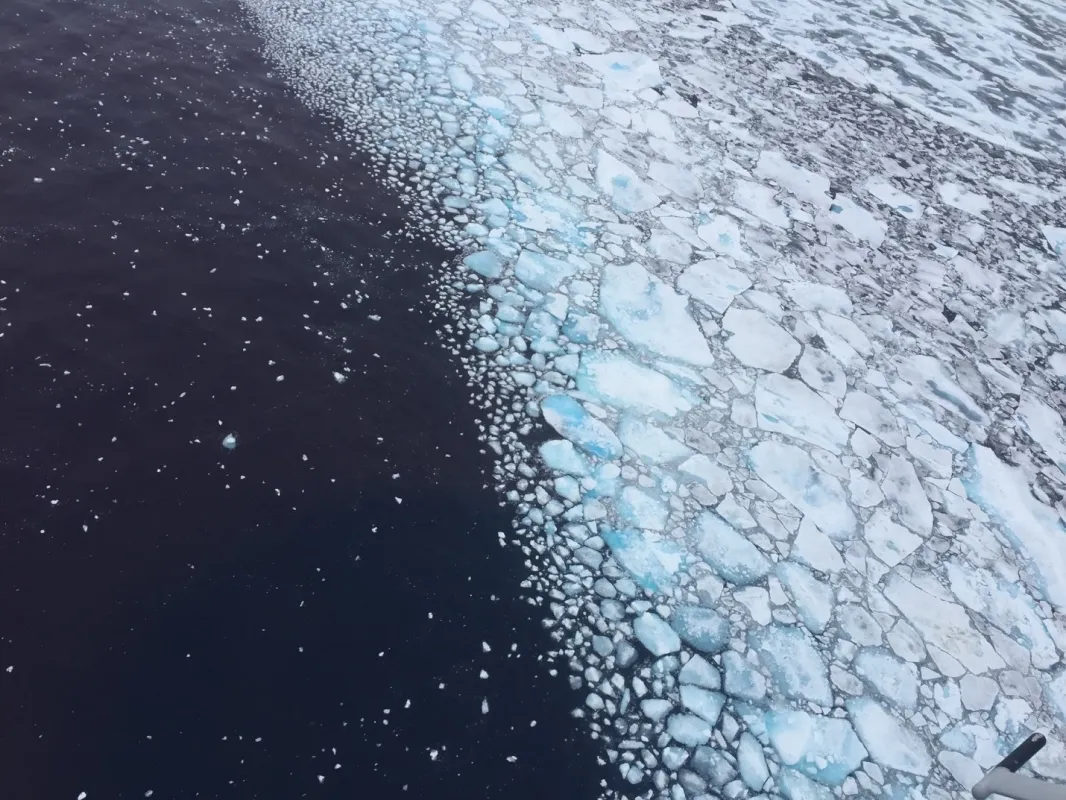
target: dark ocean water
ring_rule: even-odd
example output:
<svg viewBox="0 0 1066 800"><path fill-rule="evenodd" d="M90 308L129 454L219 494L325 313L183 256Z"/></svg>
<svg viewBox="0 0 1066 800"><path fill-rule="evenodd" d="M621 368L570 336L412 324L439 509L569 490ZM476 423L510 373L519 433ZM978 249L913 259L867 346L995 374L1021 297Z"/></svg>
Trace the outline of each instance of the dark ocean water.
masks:
<svg viewBox="0 0 1066 800"><path fill-rule="evenodd" d="M250 798L337 797L530 798L595 796L594 747L568 713L580 700L536 658L550 647L537 613L517 596L522 556L496 544L511 517L487 484L490 460L479 445L468 390L440 341L425 300L434 266L453 255L404 234L404 209L369 179L366 160L273 77L234 1L7 0L0 10L0 581L0 798L48 798ZM234 452L220 446L231 430L240 438Z"/></svg>

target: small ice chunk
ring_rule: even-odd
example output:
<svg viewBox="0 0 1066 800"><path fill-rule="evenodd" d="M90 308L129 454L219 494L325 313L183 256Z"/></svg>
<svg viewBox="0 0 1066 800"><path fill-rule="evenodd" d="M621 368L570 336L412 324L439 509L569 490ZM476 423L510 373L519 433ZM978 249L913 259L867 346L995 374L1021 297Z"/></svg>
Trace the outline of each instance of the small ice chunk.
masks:
<svg viewBox="0 0 1066 800"><path fill-rule="evenodd" d="M751 261L750 255L743 249L740 230L735 220L731 217L723 215L718 215L713 217L709 223L699 226L697 233L700 239L719 254L730 258L739 263L746 263Z"/></svg>
<svg viewBox="0 0 1066 800"><path fill-rule="evenodd" d="M1066 526L1054 511L1034 498L1024 474L1018 468L1005 465L991 449L973 444L966 455L967 467L962 479L968 498L977 505L996 523L1018 551L1026 557L1039 579L1045 599L1060 610L1066 608L1066 549L1063 545Z"/></svg>
<svg viewBox="0 0 1066 800"><path fill-rule="evenodd" d="M776 432L814 444L836 454L840 454L848 439L848 429L825 400L800 381L777 374L769 374L758 377L755 389L755 399L759 427L765 430Z"/></svg>
<svg viewBox="0 0 1066 800"><path fill-rule="evenodd" d="M515 276L527 286L542 292L554 292L568 278L572 277L577 272L577 268L572 264L557 258L529 250L522 250L514 268Z"/></svg>
<svg viewBox="0 0 1066 800"><path fill-rule="evenodd" d="M716 724L726 700L725 696L720 693L689 684L683 684L680 689L681 702L683 706L708 722L712 726Z"/></svg>
<svg viewBox="0 0 1066 800"><path fill-rule="evenodd" d="M884 594L908 619L923 636L927 647L934 647L958 660L968 670L977 674L1002 668L1006 665L989 643L973 626L967 614L961 606L934 596L897 574L893 574L888 578Z"/></svg>
<svg viewBox="0 0 1066 800"><path fill-rule="evenodd" d="M784 796L789 800L833 800L834 795L829 788L813 781L801 773L791 768L785 768L780 771L776 779L777 784Z"/></svg>
<svg viewBox="0 0 1066 800"><path fill-rule="evenodd" d="M832 314L850 315L853 311L853 305L845 290L832 286L815 282L801 281L793 281L784 285L784 289L797 307L805 311L826 311Z"/></svg>
<svg viewBox="0 0 1066 800"><path fill-rule="evenodd" d="M680 671L678 678L680 683L696 685L708 689L716 690L721 688L721 675L717 669L701 656L693 655ZM671 616L671 625L678 630L675 617ZM682 633L682 639L688 641L687 637Z"/></svg>
<svg viewBox="0 0 1066 800"><path fill-rule="evenodd" d="M719 313L724 313L729 307L734 297L750 288L753 284L746 274L730 266L725 259L714 259L697 262L685 270L678 279L677 287Z"/></svg>
<svg viewBox="0 0 1066 800"><path fill-rule="evenodd" d="M836 613L842 632L847 639L861 646L875 646L881 644L883 631L881 627L868 611L861 606L853 603L845 603L838 606Z"/></svg>
<svg viewBox="0 0 1066 800"><path fill-rule="evenodd" d="M702 718L693 714L673 714L667 722L667 733L681 744L692 747L704 744L709 741L714 729Z"/></svg>
<svg viewBox="0 0 1066 800"><path fill-rule="evenodd" d="M868 752L852 727L846 720L812 715L804 711L782 710L767 712L765 716L766 729L772 746L777 752L782 762L829 786L838 786L867 759Z"/></svg>
<svg viewBox="0 0 1066 800"><path fill-rule="evenodd" d="M933 357L921 355L913 355L899 364L898 371L900 378L910 384L920 396L968 422L984 425L990 420L984 411L957 383L944 365ZM931 428L925 428L935 438L937 434Z"/></svg>
<svg viewBox="0 0 1066 800"><path fill-rule="evenodd" d="M762 480L805 514L826 534L834 538L847 539L855 533L856 519L848 504L844 489L836 478L817 469L807 452L795 446L769 440L757 444L749 453L749 464Z"/></svg>
<svg viewBox="0 0 1066 800"><path fill-rule="evenodd" d="M1061 471L1066 472L1066 426L1060 413L1056 411L1028 392L1023 396L1016 413L1026 433L1040 446L1047 457L1058 466Z"/></svg>
<svg viewBox="0 0 1066 800"><path fill-rule="evenodd" d="M722 651L728 644L730 631L728 621L711 609L690 605L676 607L670 619L670 624L685 642L696 649L706 653L716 653Z"/></svg>
<svg viewBox="0 0 1066 800"><path fill-rule="evenodd" d="M869 211L846 196L837 194L832 201L824 218L832 223L838 225L858 239L866 241L873 248L879 248L884 241L887 230L886 224Z"/></svg>
<svg viewBox="0 0 1066 800"><path fill-rule="evenodd" d="M999 688L995 680L987 677L967 674L961 678L960 683L962 705L969 710L990 711L999 693Z"/></svg>
<svg viewBox="0 0 1066 800"><path fill-rule="evenodd" d="M839 414L842 419L851 421L891 447L903 446L904 438L893 414L877 399L861 391L852 391L847 393Z"/></svg>
<svg viewBox="0 0 1066 800"><path fill-rule="evenodd" d="M814 390L826 393L838 398L844 397L847 390L847 380L843 369L837 360L823 350L808 344L804 349L803 353L798 363L798 370L801 378Z"/></svg>
<svg viewBox="0 0 1066 800"><path fill-rule="evenodd" d="M704 512L700 516L692 536L696 548L699 552L723 579L738 585L747 585L761 580L771 569L771 563L750 541L712 512Z"/></svg>
<svg viewBox="0 0 1066 800"><path fill-rule="evenodd" d="M238 443L238 439L234 433L229 433L222 438L222 446L226 449L231 451L235 449Z"/></svg>
<svg viewBox="0 0 1066 800"><path fill-rule="evenodd" d="M778 562L775 572L794 602L800 619L809 630L816 634L822 634L832 617L834 597L831 587L814 576L810 570L799 564L788 561Z"/></svg>
<svg viewBox="0 0 1066 800"><path fill-rule="evenodd" d="M647 492L634 486L626 486L621 492L617 502L617 510L620 518L627 524L636 527L656 531L661 531L665 528L669 513L668 507L662 502Z"/></svg>
<svg viewBox="0 0 1066 800"><path fill-rule="evenodd" d="M594 71L599 73L607 88L629 92L638 92L644 89L662 85L662 77L657 63L646 55L638 52L621 51L594 55L582 55L579 59Z"/></svg>
<svg viewBox="0 0 1066 800"><path fill-rule="evenodd" d="M737 755L738 765L741 777L747 787L753 791L760 791L770 776L769 770L761 744L750 732L745 731L741 736L737 749Z"/></svg>
<svg viewBox="0 0 1066 800"><path fill-rule="evenodd" d="M578 389L597 398L602 402L620 409L673 416L689 411L693 405L691 397L672 380L661 373L640 364L620 354L587 352L581 356L581 365L576 378Z"/></svg>
<svg viewBox="0 0 1066 800"><path fill-rule="evenodd" d="M785 372L802 350L799 343L781 327L772 321L761 311L732 307L723 315L722 328L732 334L725 345L742 364L773 372Z"/></svg>
<svg viewBox="0 0 1066 800"><path fill-rule="evenodd" d="M493 251L486 250L473 253L467 256L463 259L463 263L466 267L488 279L498 279L502 274L503 269L499 256Z"/></svg>
<svg viewBox="0 0 1066 800"><path fill-rule="evenodd" d="M541 408L544 419L562 436L590 455L606 459L615 459L620 457L623 451L621 442L611 429L591 415L580 403L567 395L552 395L542 401Z"/></svg>
<svg viewBox="0 0 1066 800"><path fill-rule="evenodd" d="M905 710L912 710L917 706L918 690L918 674L914 666L898 659L882 649L863 649L854 660L855 671L862 678L884 699L898 708Z"/></svg>
<svg viewBox="0 0 1066 800"><path fill-rule="evenodd" d="M918 733L900 721L874 701L867 698L855 698L847 702L847 708L859 737L875 761L882 766L910 773L924 778L928 775L932 765L928 750Z"/></svg>
<svg viewBox="0 0 1066 800"><path fill-rule="evenodd" d="M933 518L931 505L910 461L898 455L893 455L881 486L882 491L888 500L895 503L900 521L913 532L921 536L927 536L932 532Z"/></svg>
<svg viewBox="0 0 1066 800"><path fill-rule="evenodd" d="M798 198L811 204L818 208L827 208L830 202L829 194L830 184L828 177L812 172L802 167L798 167L787 161L781 153L773 151L762 151L759 156L755 174L762 178L771 179L789 191Z"/></svg>
<svg viewBox="0 0 1066 800"><path fill-rule="evenodd" d="M733 484L728 471L711 460L708 456L701 453L694 455L680 464L679 469L682 473L691 475L704 483L712 494L719 496L723 495L732 490Z"/></svg>
<svg viewBox="0 0 1066 800"><path fill-rule="evenodd" d="M605 150L599 149L597 155L595 176L597 185L602 193L611 199L614 207L617 211L627 214L637 213L647 211L661 203L661 199L648 184L639 177L633 169L616 158Z"/></svg>
<svg viewBox="0 0 1066 800"><path fill-rule="evenodd" d="M681 646L681 641L678 635L663 618L652 612L645 612L633 622L635 636L654 656L659 657L679 651Z"/></svg>
<svg viewBox="0 0 1066 800"><path fill-rule="evenodd" d="M692 450L647 420L633 417L626 417L620 423L618 429L618 437L624 445L649 463L656 464L672 462L685 458L692 454Z"/></svg>
<svg viewBox="0 0 1066 800"><path fill-rule="evenodd" d="M589 475L590 469L588 462L575 448L572 442L565 440L550 440L541 444L538 450L542 460L551 470L581 477Z"/></svg>
<svg viewBox="0 0 1066 800"><path fill-rule="evenodd" d="M663 356L697 366L710 366L714 360L701 330L689 313L687 297L678 293L637 263L622 266L609 265L604 269L600 292L600 307L603 314L627 341Z"/></svg>
<svg viewBox="0 0 1066 800"><path fill-rule="evenodd" d="M938 186L937 191L942 201L947 205L977 216L982 215L992 207L988 198L970 191L957 183L948 182Z"/></svg>
<svg viewBox="0 0 1066 800"><path fill-rule="evenodd" d="M747 638L749 646L756 650L768 668L774 685L784 696L799 700L808 700L824 705L832 704L832 692L826 667L817 650L800 628L775 624L763 629L749 631Z"/></svg>
<svg viewBox="0 0 1066 800"><path fill-rule="evenodd" d="M889 567L896 566L921 546L923 540L892 520L890 513L885 508L878 508L865 524L863 532L867 543L875 555Z"/></svg>
<svg viewBox="0 0 1066 800"><path fill-rule="evenodd" d="M869 193L905 218L911 220L920 218L924 210L922 204L917 200L897 189L886 180L878 179L871 179L866 183L865 188Z"/></svg>
<svg viewBox="0 0 1066 800"><path fill-rule="evenodd" d="M791 557L797 561L821 572L828 573L835 573L844 569L843 559L831 540L806 516L801 523L792 547Z"/></svg>
<svg viewBox="0 0 1066 800"><path fill-rule="evenodd" d="M766 694L766 680L756 668L737 653L733 651L728 651L722 656L725 669L725 691L729 696L757 702L763 700Z"/></svg>
<svg viewBox="0 0 1066 800"><path fill-rule="evenodd" d="M615 560L644 588L653 592L660 592L668 589L675 585L675 576L683 561L683 554L680 548L673 542L659 538L655 534L631 530L605 531L601 535L610 548Z"/></svg>

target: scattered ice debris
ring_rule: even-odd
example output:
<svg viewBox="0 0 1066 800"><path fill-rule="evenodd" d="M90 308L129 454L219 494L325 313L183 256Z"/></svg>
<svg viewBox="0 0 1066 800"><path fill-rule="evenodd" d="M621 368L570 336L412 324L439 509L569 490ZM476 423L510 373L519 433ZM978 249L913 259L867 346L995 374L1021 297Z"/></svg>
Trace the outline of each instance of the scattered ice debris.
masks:
<svg viewBox="0 0 1066 800"><path fill-rule="evenodd" d="M530 574L523 584L585 692L580 710L634 797L823 800L840 796L945 797L1035 726L1066 718L1063 659L1066 580L1063 392L1066 315L1055 305L1066 288L1066 229L1058 227L1065 173L1053 160L1032 161L1026 151L1061 152L1045 80L1024 64L1034 46L1009 26L997 26L1016 102L1008 119L987 102L1002 86L978 86L1004 70L988 61L986 14L970 20L931 5L911 46L890 48L895 71L882 69L882 51L904 31L897 20L849 5L846 38L823 36L843 12L820 0L813 7L740 0L703 18L624 0L592 10L521 2L426 3L242 0L280 70L311 105L337 115L345 130L373 151L373 173L409 200L421 231L463 255L434 281L445 345L462 363L484 415L480 437L496 458L494 482L515 509L515 531L499 541L521 547ZM935 45L936 28L948 31L965 63ZM812 81L809 60L841 81ZM980 140L1015 150L1004 159Z"/></svg>

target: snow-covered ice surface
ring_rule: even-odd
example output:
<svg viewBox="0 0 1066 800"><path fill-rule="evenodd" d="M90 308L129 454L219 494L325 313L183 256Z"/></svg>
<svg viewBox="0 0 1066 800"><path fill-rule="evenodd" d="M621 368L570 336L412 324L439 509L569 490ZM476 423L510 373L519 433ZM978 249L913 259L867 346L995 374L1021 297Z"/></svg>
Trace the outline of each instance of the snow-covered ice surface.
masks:
<svg viewBox="0 0 1066 800"><path fill-rule="evenodd" d="M604 794L678 799L710 797L955 796L1029 732L1066 726L1066 383L1066 94L1066 14L1041 0L967 3L781 3L762 0L684 4L389 0L243 0L272 57L306 102L339 120L345 134L376 153L380 176L414 200L417 224L464 251L433 288L446 342L466 366L485 415L481 435L498 457L497 486L516 509L515 531L500 538L527 554L529 602L543 607L556 658L569 664L589 730L620 777ZM1031 764L1038 773L1066 780L1061 737Z"/></svg>

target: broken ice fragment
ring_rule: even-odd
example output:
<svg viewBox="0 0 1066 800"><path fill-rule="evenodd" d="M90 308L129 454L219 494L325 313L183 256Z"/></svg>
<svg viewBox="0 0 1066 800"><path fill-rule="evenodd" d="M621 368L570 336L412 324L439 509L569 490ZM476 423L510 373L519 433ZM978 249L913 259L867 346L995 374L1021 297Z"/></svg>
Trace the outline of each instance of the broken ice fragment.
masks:
<svg viewBox="0 0 1066 800"><path fill-rule="evenodd" d="M680 635L681 639L693 647L705 653L716 653L725 649L729 640L729 622L711 609L695 606L678 606L674 611L669 621L672 628Z"/></svg>
<svg viewBox="0 0 1066 800"><path fill-rule="evenodd" d="M231 451L235 449L238 443L236 434L232 433L228 433L222 440L222 446L226 449Z"/></svg>
<svg viewBox="0 0 1066 800"><path fill-rule="evenodd" d="M801 382L778 374L760 375L755 388L755 399L759 427L765 430L777 432L809 442L836 454L840 453L848 438L848 429L827 402Z"/></svg>
<svg viewBox="0 0 1066 800"><path fill-rule="evenodd" d="M591 416L580 403L567 395L552 395L542 400L541 409L545 420L561 435L589 454L603 459L615 459L622 455L622 445L617 436L603 423Z"/></svg>
<svg viewBox="0 0 1066 800"><path fill-rule="evenodd" d="M794 767L823 784L830 786L838 786L867 759L868 752L850 724L846 720L812 715L803 711L784 710L767 712L765 716L766 729L772 745L785 765Z"/></svg>
<svg viewBox="0 0 1066 800"><path fill-rule="evenodd" d="M695 530L691 534L695 546L698 551L723 579L738 585L747 585L758 581L770 571L771 563L752 543L718 516L710 512L700 514Z"/></svg>
<svg viewBox="0 0 1066 800"><path fill-rule="evenodd" d="M576 377L578 389L602 402L620 409L673 416L690 410L693 404L692 399L669 378L661 373L644 366L620 354L588 352L582 355L580 368Z"/></svg>
<svg viewBox="0 0 1066 800"><path fill-rule="evenodd" d="M750 288L753 284L746 274L730 266L724 258L697 262L685 270L677 280L677 287L719 313L724 313L729 307L734 297Z"/></svg>
<svg viewBox="0 0 1066 800"><path fill-rule="evenodd" d="M875 761L880 765L914 774L923 777L927 776L931 767L931 759L927 748L918 733L901 722L875 702L867 698L855 698L847 702L847 707L859 737Z"/></svg>
<svg viewBox="0 0 1066 800"><path fill-rule="evenodd" d="M774 372L785 372L800 353L801 348L798 342L780 326L773 322L761 311L738 308L734 306L727 311L722 322L722 328L732 334L725 345L743 365Z"/></svg>
<svg viewBox="0 0 1066 800"><path fill-rule="evenodd" d="M661 199L646 182L639 178L632 168L625 164L603 149L597 151L596 172L596 182L601 192L610 198L616 210L628 214L646 211L660 204Z"/></svg>
<svg viewBox="0 0 1066 800"><path fill-rule="evenodd" d="M825 664L812 643L800 628L775 624L763 629L749 631L747 639L750 646L758 652L761 660L767 665L775 688L786 697L828 705L832 704L832 693Z"/></svg>
<svg viewBox="0 0 1066 800"><path fill-rule="evenodd" d="M653 655L658 657L677 652L681 646L681 642L677 633L670 627L668 623L655 613L647 612L636 619L633 624L634 632L638 639Z"/></svg>

